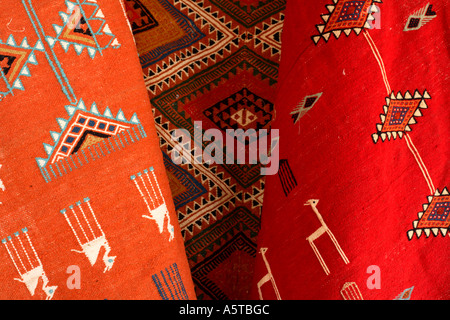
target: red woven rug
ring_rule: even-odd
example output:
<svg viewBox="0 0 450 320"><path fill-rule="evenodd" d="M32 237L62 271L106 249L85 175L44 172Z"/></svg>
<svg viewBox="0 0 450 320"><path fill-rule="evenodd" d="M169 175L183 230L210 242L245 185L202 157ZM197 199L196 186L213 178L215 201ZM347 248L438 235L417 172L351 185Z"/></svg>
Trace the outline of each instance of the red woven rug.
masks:
<svg viewBox="0 0 450 320"><path fill-rule="evenodd" d="M280 130L280 168L278 175L267 177L261 230L258 241L258 255L252 294L255 299L450 299L449 253L450 248L449 155L448 132L450 115L448 105L449 86L446 80L449 68L447 8L444 1L424 2L322 0L316 1L288 2L283 33L283 56L280 67L279 92L276 102L277 117L272 126Z"/></svg>

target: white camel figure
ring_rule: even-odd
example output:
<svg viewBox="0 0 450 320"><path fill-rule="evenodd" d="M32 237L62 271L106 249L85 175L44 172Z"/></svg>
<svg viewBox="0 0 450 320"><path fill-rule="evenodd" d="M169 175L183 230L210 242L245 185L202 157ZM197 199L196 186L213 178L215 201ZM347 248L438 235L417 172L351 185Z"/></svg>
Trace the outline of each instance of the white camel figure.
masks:
<svg viewBox="0 0 450 320"><path fill-rule="evenodd" d="M93 267L96 262L102 247L106 250L102 258L105 265L104 272L109 271L112 267L114 263L116 256L109 256L111 249L104 235L101 236L84 244L81 244L82 250L78 250L72 249L72 251L79 253L84 253Z"/></svg>
<svg viewBox="0 0 450 320"><path fill-rule="evenodd" d="M155 209L150 211L150 216L148 215L142 215L142 217L152 220L153 220L157 223L158 227L160 233L162 233L164 229L164 224L166 217L167 219L167 229L170 235L169 237L169 241L171 241L174 237L174 228L172 224L170 222L170 218L168 210L165 204L161 204L160 206Z"/></svg>
<svg viewBox="0 0 450 320"><path fill-rule="evenodd" d="M42 267L43 266L38 266L33 269L25 273L20 275L22 279L14 278L14 280L24 283L32 296L34 296L35 290L38 284L39 278L41 278L43 282L42 289L46 295L46 300L51 300L58 286L47 286L49 281Z"/></svg>
<svg viewBox="0 0 450 320"><path fill-rule="evenodd" d="M132 175L131 179L134 183L145 203L148 209L149 215L142 215L143 218L153 220L157 223L160 234L164 231L165 220L167 219L167 230L169 233L169 241L172 241L174 237L174 228L170 221L170 215L168 210L161 190L152 166L149 170L146 169L136 175ZM154 185L156 185L157 193L154 186ZM149 171L151 172L151 176L149 175Z"/></svg>
<svg viewBox="0 0 450 320"><path fill-rule="evenodd" d="M319 201L318 199L310 199L303 205L310 206L316 215L321 224L321 226L313 233L305 239L308 241L320 263L323 268L326 275L331 274L326 264L314 243L314 239L315 240L325 233L327 233L331 239L337 250L340 255L345 263L347 265L349 261L336 239L325 223L322 217L317 208L317 205Z"/></svg>
<svg viewBox="0 0 450 320"><path fill-rule="evenodd" d="M2 241L16 269L20 276L20 278L15 278L13 279L25 284L31 296L34 296L40 278L43 282L42 289L46 295L46 300L51 300L58 286L48 286L49 281L46 275L40 260L28 234L28 228L23 228L22 232L25 236L29 246L33 253L35 263L31 258L20 236L19 232L14 233L20 246L16 246L13 241L11 236L8 236L7 239L3 239Z"/></svg>
<svg viewBox="0 0 450 320"><path fill-rule="evenodd" d="M84 220L87 225L90 232L89 233L85 231L79 219L74 206L69 206L73 216L76 221L76 226L79 231L77 232L68 215L66 209L61 210L61 211L75 236L82 250L78 250L72 249L71 251L84 254L88 259L91 265L94 266L100 253L101 248L104 248L105 252L103 256L103 261L105 265L105 268L103 272L109 271L112 267L115 261L116 256L109 256L111 249L104 233L100 225L90 204L90 199L85 197L84 202L87 206L91 215L91 219L88 219L82 207L81 201L76 203L79 213L83 216ZM94 220L96 227L96 233L88 220ZM99 237L95 234L100 232ZM86 239L81 241L80 237ZM82 235L79 235L80 230Z"/></svg>
<svg viewBox="0 0 450 320"><path fill-rule="evenodd" d="M259 294L260 300L264 300L263 299L261 288L266 282L271 281L273 287L277 298L278 300L282 300L271 271L270 266L267 259L265 255L268 249L269 248L260 248L260 252L264 261L267 271L268 271L266 275L264 275L258 283L257 286Z"/></svg>

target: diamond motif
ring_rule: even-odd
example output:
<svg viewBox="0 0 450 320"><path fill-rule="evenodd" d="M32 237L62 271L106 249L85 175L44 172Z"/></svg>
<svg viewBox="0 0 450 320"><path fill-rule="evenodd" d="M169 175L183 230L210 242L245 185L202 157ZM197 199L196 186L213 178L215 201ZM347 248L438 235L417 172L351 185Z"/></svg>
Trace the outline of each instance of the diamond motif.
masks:
<svg viewBox="0 0 450 320"><path fill-rule="evenodd" d="M393 91L389 97L386 97L386 104L383 108L385 113L380 114L381 123L377 125L377 132L372 135L372 137L375 144L380 137L383 142L387 139L390 140L392 136L393 140L398 137L402 138L404 133L412 130L410 126L416 123L415 118L422 116L421 109L429 108L424 100L432 98L426 90L421 94L416 90L412 96L407 90L403 96L399 91L396 96Z"/></svg>
<svg viewBox="0 0 450 320"><path fill-rule="evenodd" d="M432 4L428 4L423 7L415 12L411 15L409 17L407 21L403 31L411 31L419 29L424 25L429 22L436 17L436 13L432 9Z"/></svg>
<svg viewBox="0 0 450 320"><path fill-rule="evenodd" d="M324 24L315 25L320 34L311 37L315 45L322 37L327 43L332 33L337 40L343 31L348 37L352 30L358 35L363 28L372 28L368 22L369 21L375 18L371 15L378 10L373 3L376 2L381 2L381 0L334 0L334 4L325 6L329 13L321 15Z"/></svg>
<svg viewBox="0 0 450 320"><path fill-rule="evenodd" d="M291 113L292 119L294 120L294 124L298 122L315 104L318 100L321 97L322 93L316 93L318 94L310 95L306 96L297 106Z"/></svg>
<svg viewBox="0 0 450 320"><path fill-rule="evenodd" d="M418 238L422 235L423 231L428 239L432 232L434 236L438 236L439 232L445 237L450 229L450 195L447 188L444 188L441 193L437 189L434 195L428 197L428 202L422 206L424 210L418 213L418 219L413 222L413 229L408 231L407 235L409 240L411 240L415 233Z"/></svg>
<svg viewBox="0 0 450 320"><path fill-rule="evenodd" d="M157 27L159 24L147 8L142 4L140 0L125 0L125 4L127 16L131 24L133 33L135 35L139 33L144 32L153 28Z"/></svg>
<svg viewBox="0 0 450 320"><path fill-rule="evenodd" d="M225 131L227 129L243 129L245 130L251 128L258 130L266 128L272 119L273 104L269 101L254 94L245 88L212 106L204 111L204 115L217 125L221 129Z"/></svg>

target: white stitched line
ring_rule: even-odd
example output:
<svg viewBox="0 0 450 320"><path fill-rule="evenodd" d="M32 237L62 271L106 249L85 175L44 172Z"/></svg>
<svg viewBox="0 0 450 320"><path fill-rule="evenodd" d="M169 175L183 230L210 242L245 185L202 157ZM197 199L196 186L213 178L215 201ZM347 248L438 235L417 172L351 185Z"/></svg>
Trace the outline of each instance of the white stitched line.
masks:
<svg viewBox="0 0 450 320"><path fill-rule="evenodd" d="M430 190L430 194L433 195L435 190L433 183L427 169L426 168L420 156L411 139L407 133L405 133L405 140L410 150L419 166L419 167L423 174Z"/></svg>
<svg viewBox="0 0 450 320"><path fill-rule="evenodd" d="M366 30L365 31L364 29L363 34L367 41L379 65L385 86L386 86L387 94L389 96L391 92L391 90L387 77L385 68L384 63L380 54L369 34Z"/></svg>

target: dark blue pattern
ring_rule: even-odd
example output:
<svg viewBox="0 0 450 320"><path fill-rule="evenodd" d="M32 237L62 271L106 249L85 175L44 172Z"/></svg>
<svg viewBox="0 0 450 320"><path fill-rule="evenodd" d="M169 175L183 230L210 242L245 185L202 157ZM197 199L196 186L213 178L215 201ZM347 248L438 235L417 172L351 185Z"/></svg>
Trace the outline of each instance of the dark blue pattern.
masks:
<svg viewBox="0 0 450 320"><path fill-rule="evenodd" d="M166 0L158 0L163 7L173 16L179 27L186 32L185 36L177 40L163 45L147 53L140 56L140 61L143 68L145 68L163 59L169 55L174 52L188 47L194 43L206 36L201 31L195 24L194 22L189 19L175 8L173 5Z"/></svg>
<svg viewBox="0 0 450 320"><path fill-rule="evenodd" d="M152 278L162 299L165 300L187 300L189 299L187 294L183 283L176 263L175 263L156 274L152 275Z"/></svg>

